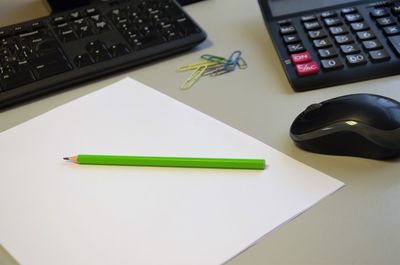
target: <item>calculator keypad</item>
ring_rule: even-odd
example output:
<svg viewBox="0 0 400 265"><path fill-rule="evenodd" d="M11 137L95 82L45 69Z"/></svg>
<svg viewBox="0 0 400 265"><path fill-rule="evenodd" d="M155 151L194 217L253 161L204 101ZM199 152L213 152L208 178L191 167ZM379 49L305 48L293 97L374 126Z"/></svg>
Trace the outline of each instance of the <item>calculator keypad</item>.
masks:
<svg viewBox="0 0 400 265"><path fill-rule="evenodd" d="M354 68L369 64L377 64L391 60L392 57L387 49L390 49L400 58L400 1L395 3L389 2L383 4L377 3L368 7L368 12L362 11L357 7L347 7L336 10L329 10L319 13L311 14L307 15L295 19L291 20L287 23L280 25L279 31L290 58L290 64L293 65L295 72L299 78L312 75L327 73L344 69L345 67ZM383 37L385 42L379 40Z"/></svg>

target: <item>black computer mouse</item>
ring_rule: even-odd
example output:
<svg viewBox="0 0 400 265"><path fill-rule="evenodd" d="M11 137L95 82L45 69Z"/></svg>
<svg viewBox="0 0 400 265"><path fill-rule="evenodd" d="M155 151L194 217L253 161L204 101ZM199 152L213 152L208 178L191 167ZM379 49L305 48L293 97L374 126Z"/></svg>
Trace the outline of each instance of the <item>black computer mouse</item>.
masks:
<svg viewBox="0 0 400 265"><path fill-rule="evenodd" d="M313 152L327 154L363 157L375 159L388 159L400 156L400 103L393 99L379 95L369 94L353 94L335 98L311 105L304 110L293 122L290 129L290 135L296 145L303 149Z"/></svg>

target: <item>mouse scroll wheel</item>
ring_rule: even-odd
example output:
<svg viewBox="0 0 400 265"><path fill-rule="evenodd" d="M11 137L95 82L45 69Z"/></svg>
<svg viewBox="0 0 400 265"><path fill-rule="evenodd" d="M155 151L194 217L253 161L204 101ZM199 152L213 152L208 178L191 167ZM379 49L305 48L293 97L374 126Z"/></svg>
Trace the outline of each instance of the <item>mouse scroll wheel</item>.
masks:
<svg viewBox="0 0 400 265"><path fill-rule="evenodd" d="M305 115L315 110L320 108L321 106L322 108L322 104L320 103L315 103L317 104L313 104L309 106L308 106L304 112Z"/></svg>

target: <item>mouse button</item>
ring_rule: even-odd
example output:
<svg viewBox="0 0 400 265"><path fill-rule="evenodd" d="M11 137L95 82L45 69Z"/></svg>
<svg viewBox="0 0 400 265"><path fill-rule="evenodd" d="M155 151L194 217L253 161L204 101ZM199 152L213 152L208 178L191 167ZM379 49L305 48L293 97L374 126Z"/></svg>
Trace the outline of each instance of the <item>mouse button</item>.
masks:
<svg viewBox="0 0 400 265"><path fill-rule="evenodd" d="M320 103L316 103L314 104L313 104L307 107L303 113L305 115L309 113L322 107L322 104Z"/></svg>
<svg viewBox="0 0 400 265"><path fill-rule="evenodd" d="M321 116L319 112L313 112L311 116L309 112L309 114L307 115L303 115L304 113L300 114L294 121L290 129L290 132L295 135L299 135L311 132L322 128L328 125L329 125L329 119L326 119L322 114Z"/></svg>
<svg viewBox="0 0 400 265"><path fill-rule="evenodd" d="M320 104L314 104L309 106L302 114L302 121L309 124L310 126L315 127L320 127L335 121L337 120L337 118L342 116L344 115L338 115L341 110L341 108L336 108L335 106L328 104L324 104L318 103Z"/></svg>
<svg viewBox="0 0 400 265"><path fill-rule="evenodd" d="M323 104L317 103L318 104L313 104L309 106L299 115L297 117L293 122L290 130L292 134L296 135L300 135L306 133L308 133L312 131L317 130L329 124L334 117L332 117L332 110L328 108L325 108Z"/></svg>

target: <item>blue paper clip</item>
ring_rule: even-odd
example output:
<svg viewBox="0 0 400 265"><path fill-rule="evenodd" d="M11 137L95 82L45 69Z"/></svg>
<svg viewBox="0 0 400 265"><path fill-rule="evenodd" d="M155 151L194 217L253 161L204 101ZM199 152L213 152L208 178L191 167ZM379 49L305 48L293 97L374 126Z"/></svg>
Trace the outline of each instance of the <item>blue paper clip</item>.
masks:
<svg viewBox="0 0 400 265"><path fill-rule="evenodd" d="M234 71L239 62L239 61L241 57L241 51L234 51L230 56L228 60L227 61L224 65L224 69L227 71Z"/></svg>

